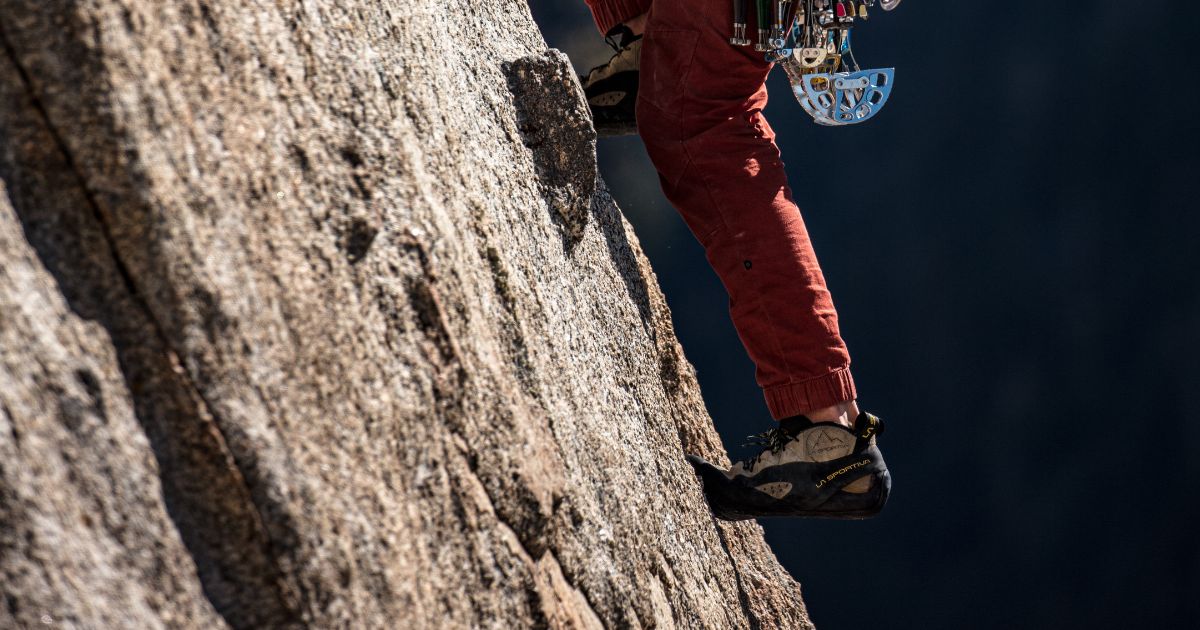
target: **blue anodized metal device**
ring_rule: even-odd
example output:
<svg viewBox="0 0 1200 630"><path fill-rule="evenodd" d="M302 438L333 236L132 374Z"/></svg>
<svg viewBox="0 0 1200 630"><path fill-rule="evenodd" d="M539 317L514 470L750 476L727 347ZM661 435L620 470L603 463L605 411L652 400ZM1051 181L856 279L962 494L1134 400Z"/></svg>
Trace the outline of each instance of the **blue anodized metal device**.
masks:
<svg viewBox="0 0 1200 630"><path fill-rule="evenodd" d="M868 7L876 6L873 0L758 0L758 19L760 39L770 36L767 42L759 41L754 48L765 51L766 60L780 64L787 74L795 96L804 110L820 125L843 126L864 122L875 116L887 102L894 84L894 68L860 69L850 45L852 28L857 19L868 19ZM747 38L745 0L734 0L734 36L730 42L736 45L750 45ZM893 10L902 0L878 0L884 10Z"/></svg>

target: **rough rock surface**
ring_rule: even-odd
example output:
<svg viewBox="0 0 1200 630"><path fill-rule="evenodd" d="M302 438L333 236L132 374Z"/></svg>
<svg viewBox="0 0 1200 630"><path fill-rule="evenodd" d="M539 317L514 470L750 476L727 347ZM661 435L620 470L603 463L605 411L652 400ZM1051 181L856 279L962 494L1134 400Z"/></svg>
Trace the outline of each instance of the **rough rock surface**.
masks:
<svg viewBox="0 0 1200 630"><path fill-rule="evenodd" d="M0 0L0 595L0 627L553 627L810 627L797 585L775 561L755 524L716 524L682 455L687 450L720 460L720 448L654 278L629 228L595 174L594 137L580 91L562 54L547 50L522 0L429 3L424 0Z"/></svg>

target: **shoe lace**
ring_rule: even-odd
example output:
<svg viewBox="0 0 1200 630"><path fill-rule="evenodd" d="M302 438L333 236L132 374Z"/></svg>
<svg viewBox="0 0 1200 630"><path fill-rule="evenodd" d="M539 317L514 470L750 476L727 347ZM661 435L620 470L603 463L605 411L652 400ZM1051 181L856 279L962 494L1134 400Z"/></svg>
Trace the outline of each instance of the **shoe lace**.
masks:
<svg viewBox="0 0 1200 630"><path fill-rule="evenodd" d="M634 42L641 39L642 35L634 33L628 26L622 24L615 27L605 34L604 40L615 52L620 53Z"/></svg>
<svg viewBox="0 0 1200 630"><path fill-rule="evenodd" d="M748 441L741 446L760 446L765 449L746 461L745 470L752 471L763 456L768 452L775 454L784 449L794 438L792 434L782 428L776 427L762 433L748 436Z"/></svg>
<svg viewBox="0 0 1200 630"><path fill-rule="evenodd" d="M598 71L612 64L615 59L621 55L624 49L623 46L625 37L623 33L619 32L609 33L604 38L605 43L615 52L606 63L591 68L588 72L587 77L592 77Z"/></svg>

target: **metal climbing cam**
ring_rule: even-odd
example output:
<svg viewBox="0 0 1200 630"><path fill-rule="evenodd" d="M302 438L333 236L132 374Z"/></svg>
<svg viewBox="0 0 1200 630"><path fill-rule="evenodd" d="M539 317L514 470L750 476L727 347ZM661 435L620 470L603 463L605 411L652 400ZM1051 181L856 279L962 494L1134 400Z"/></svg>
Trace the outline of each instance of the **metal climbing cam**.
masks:
<svg viewBox="0 0 1200 630"><path fill-rule="evenodd" d="M794 94L804 110L820 125L841 126L864 122L877 114L887 102L893 86L895 68L861 69L851 49L851 32L856 20L866 20L877 0L755 0L757 37L753 44L756 51L763 52L767 61L778 63L786 72ZM752 42L748 37L747 0L733 0L733 34L729 43L738 46L750 46ZM902 0L878 0L880 7L889 12Z"/></svg>

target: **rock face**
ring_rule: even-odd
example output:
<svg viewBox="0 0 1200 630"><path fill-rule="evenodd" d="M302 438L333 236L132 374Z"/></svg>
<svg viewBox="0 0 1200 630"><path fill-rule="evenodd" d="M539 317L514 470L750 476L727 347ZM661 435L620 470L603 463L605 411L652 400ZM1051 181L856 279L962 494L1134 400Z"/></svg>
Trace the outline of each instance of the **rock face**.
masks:
<svg viewBox="0 0 1200 630"><path fill-rule="evenodd" d="M594 136L579 88L563 55L546 49L523 1L303 0L0 0L0 607L0 627L613 627L810 627L797 585L776 562L756 525L714 522L683 453L722 457L692 373L673 335L668 311L636 240L595 173Z"/></svg>

